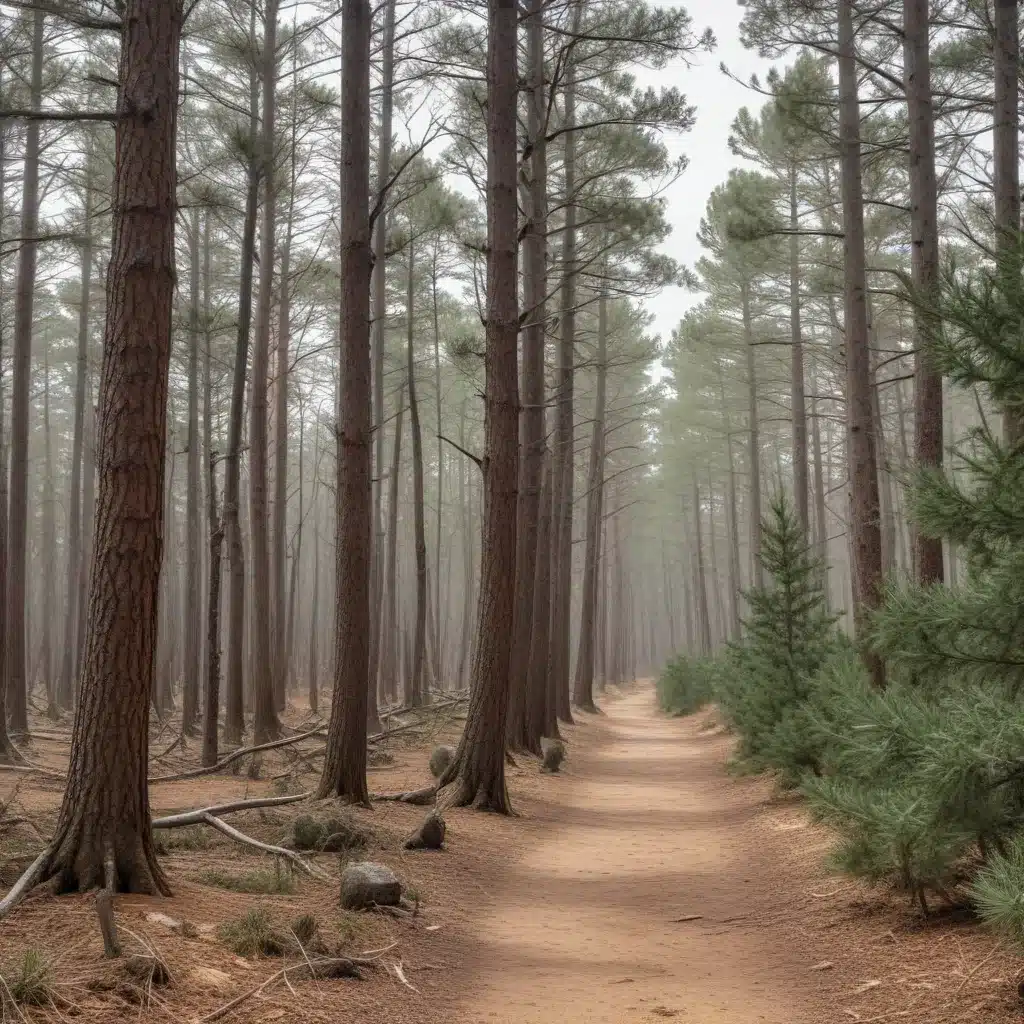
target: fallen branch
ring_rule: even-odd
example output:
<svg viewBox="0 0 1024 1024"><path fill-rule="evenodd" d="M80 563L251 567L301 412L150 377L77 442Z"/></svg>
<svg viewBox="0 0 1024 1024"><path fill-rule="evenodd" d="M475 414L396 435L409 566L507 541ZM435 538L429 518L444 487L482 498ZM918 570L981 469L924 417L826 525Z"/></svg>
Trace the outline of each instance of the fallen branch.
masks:
<svg viewBox="0 0 1024 1024"><path fill-rule="evenodd" d="M0 921L18 906L36 884L48 861L51 852L49 847L43 850L11 888L6 897L0 901Z"/></svg>
<svg viewBox="0 0 1024 1024"><path fill-rule="evenodd" d="M212 814L204 813L201 821L217 830L243 845L247 845L278 857L283 857L313 877L326 880L330 877L314 865L305 860L301 855L285 848L264 843L241 832Z"/></svg>
<svg viewBox="0 0 1024 1024"><path fill-rule="evenodd" d="M222 1019L243 1003L254 997L261 995L270 985L281 979L287 980L288 973L306 970L311 978L342 977L360 978L358 967L377 967L378 958L358 957L323 957L312 960L308 960L285 967L276 972L260 984L206 1015L196 1020L194 1024L211 1024L215 1021Z"/></svg>
<svg viewBox="0 0 1024 1024"><path fill-rule="evenodd" d="M217 773L243 757L266 750L288 746L312 737L326 734L326 729L318 728L303 733L247 747L240 748L227 755L212 766L203 767L169 775L152 777L148 780L150 784L185 780Z"/></svg>
<svg viewBox="0 0 1024 1024"><path fill-rule="evenodd" d="M422 789L395 794L373 794L371 799L375 801L385 801L406 803L418 806L429 806L436 802L437 788L435 784Z"/></svg>
<svg viewBox="0 0 1024 1024"><path fill-rule="evenodd" d="M220 804L153 819L151 823L153 829L173 828L204 823L206 815L220 816L240 811L285 805L300 802L311 797L313 792L281 796L249 799Z"/></svg>

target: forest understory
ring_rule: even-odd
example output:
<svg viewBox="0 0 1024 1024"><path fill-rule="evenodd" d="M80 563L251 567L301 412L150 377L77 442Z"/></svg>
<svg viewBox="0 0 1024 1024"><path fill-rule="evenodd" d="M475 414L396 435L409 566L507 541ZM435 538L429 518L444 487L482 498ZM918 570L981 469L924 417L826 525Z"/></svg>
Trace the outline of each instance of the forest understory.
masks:
<svg viewBox="0 0 1024 1024"><path fill-rule="evenodd" d="M4 1021L188 1020L417 1022L454 1021L652 1021L668 1017L717 1024L895 1020L933 1024L971 1019L997 1023L1020 1020L1020 960L969 917L937 913L923 921L908 901L826 873L822 860L833 836L766 778L738 778L726 769L735 744L714 710L674 719L657 712L649 684L605 692L601 710L565 730L570 755L560 774L541 774L535 759L520 757L507 771L518 818L451 811L445 851L402 851L402 841L423 817L421 808L388 801L348 813L369 838L359 853L317 855L330 880L275 872L273 859L200 827L164 832L160 858L174 889L172 898L118 895L114 912L127 953L152 949L170 972L168 985L126 980L123 959L104 959L93 895L54 898L39 890L5 923L0 969L8 986L16 982L27 950L47 966L47 1005L6 1007ZM258 906L281 928L311 914L328 951L352 957L373 950L362 980L280 979L220 1017L211 1017L288 966L301 970L304 955L242 956L232 952L222 929ZM265 754L256 779L241 758L239 772L152 786L153 815L237 799L281 795L283 772L303 789L303 764L284 749ZM36 775L4 776L5 812L0 884L11 885L55 821L62 787ZM372 790L394 792L424 785L432 746L458 735L456 710L442 711L380 745L369 771ZM338 861L350 855L384 862L396 870L418 907L409 919L342 911L338 904ZM306 803L233 814L231 824L266 843L290 842L296 818L311 811ZM59 734L40 722L31 747L34 762L54 771L63 767ZM158 766L169 775L187 760L178 749ZM293 707L289 726L308 731L311 716ZM232 891L226 885L284 889L263 894Z"/></svg>

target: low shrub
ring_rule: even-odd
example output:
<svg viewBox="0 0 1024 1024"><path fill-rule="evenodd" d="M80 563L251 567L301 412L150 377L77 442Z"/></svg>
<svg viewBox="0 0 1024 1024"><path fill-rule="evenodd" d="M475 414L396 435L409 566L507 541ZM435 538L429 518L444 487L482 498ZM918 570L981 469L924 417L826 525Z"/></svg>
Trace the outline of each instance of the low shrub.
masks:
<svg viewBox="0 0 1024 1024"><path fill-rule="evenodd" d="M662 710L675 715L687 715L700 710L716 698L716 678L719 668L719 660L713 657L697 658L680 655L668 662L657 681L657 697Z"/></svg>
<svg viewBox="0 0 1024 1024"><path fill-rule="evenodd" d="M249 910L242 917L223 923L219 929L219 936L233 952L240 956L281 956L289 949L289 937L275 925L269 910L265 907L258 906Z"/></svg>
<svg viewBox="0 0 1024 1024"><path fill-rule="evenodd" d="M236 892L255 894L293 894L296 888L295 878L290 868L281 868L279 864L274 870L264 868L242 873L234 874L217 869L210 869L201 873L198 879L201 883Z"/></svg>

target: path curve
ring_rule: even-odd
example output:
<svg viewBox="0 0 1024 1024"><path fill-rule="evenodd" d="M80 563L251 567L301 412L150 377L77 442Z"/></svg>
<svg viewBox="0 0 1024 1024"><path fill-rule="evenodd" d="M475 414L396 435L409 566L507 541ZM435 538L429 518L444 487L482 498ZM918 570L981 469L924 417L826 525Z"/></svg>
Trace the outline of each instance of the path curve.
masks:
<svg viewBox="0 0 1024 1024"><path fill-rule="evenodd" d="M571 752L571 775L553 795L549 825L525 855L506 868L492 908L474 926L471 964L476 982L454 1010L454 1019L465 1024L622 1024L670 1019L708 1024L803 1024L822 1019L805 958L792 950L772 924L772 909L780 900L773 863L773 840L758 822L764 790L738 784L722 770L724 738L702 727L701 719L670 719L657 711L652 688L645 686L607 704L597 726L598 740Z"/></svg>

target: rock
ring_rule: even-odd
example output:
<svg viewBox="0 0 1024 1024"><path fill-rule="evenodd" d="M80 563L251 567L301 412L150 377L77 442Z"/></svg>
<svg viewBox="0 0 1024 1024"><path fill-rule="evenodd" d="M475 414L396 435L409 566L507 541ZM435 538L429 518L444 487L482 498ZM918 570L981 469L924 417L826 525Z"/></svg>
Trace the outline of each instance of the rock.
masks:
<svg viewBox="0 0 1024 1024"><path fill-rule="evenodd" d="M557 773L565 757L565 748L562 742L556 739L543 738L541 742L542 756L542 770L552 773Z"/></svg>
<svg viewBox="0 0 1024 1024"><path fill-rule="evenodd" d="M435 748L430 757L429 766L432 774L434 778L440 778L454 759L456 754L456 749L448 745L440 745Z"/></svg>
<svg viewBox="0 0 1024 1024"><path fill-rule="evenodd" d="M446 829L445 821L441 814L436 811L431 811L426 817L420 827L406 840L404 847L411 850L422 849L439 850L443 848Z"/></svg>
<svg viewBox="0 0 1024 1024"><path fill-rule="evenodd" d="M361 848L367 844L368 834L352 816L319 818L309 815L302 815L295 820L293 828L293 843L296 850L308 850L328 852L335 852Z"/></svg>
<svg viewBox="0 0 1024 1024"><path fill-rule="evenodd" d="M344 869L341 880L341 903L344 908L350 910L361 910L376 906L396 906L400 904L402 891L401 882L391 869L384 865L374 862L358 862L349 865Z"/></svg>

